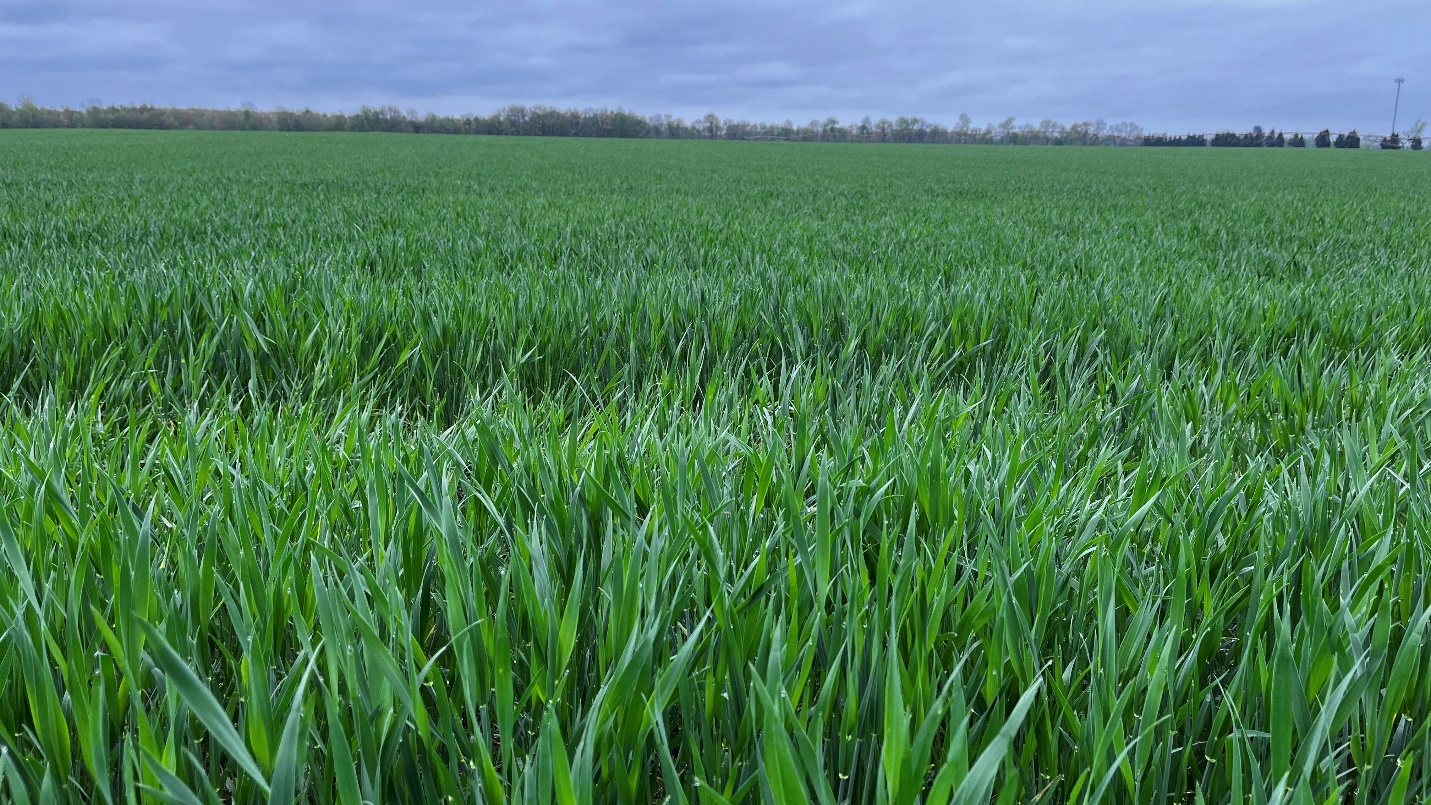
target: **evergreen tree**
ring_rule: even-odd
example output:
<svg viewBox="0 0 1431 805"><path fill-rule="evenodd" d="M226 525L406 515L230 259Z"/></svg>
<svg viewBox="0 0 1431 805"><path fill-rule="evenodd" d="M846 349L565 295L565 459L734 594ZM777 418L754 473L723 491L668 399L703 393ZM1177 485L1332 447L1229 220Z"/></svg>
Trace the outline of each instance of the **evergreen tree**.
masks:
<svg viewBox="0 0 1431 805"><path fill-rule="evenodd" d="M1361 139L1355 128L1346 134L1339 134L1334 141L1334 147L1341 149L1360 149Z"/></svg>

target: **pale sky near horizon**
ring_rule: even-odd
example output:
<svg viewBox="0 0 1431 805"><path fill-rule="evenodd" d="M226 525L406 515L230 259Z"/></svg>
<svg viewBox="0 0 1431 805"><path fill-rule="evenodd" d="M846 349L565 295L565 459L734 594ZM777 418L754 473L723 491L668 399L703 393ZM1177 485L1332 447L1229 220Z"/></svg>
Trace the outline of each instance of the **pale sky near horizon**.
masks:
<svg viewBox="0 0 1431 805"><path fill-rule="evenodd" d="M27 95L47 106L148 102L160 105L354 110L365 103L449 114L489 113L506 104L623 108L695 118L711 110L722 117L772 122L914 115L949 125L964 111L980 124L1014 115L1021 123L1132 120L1151 131L1250 129L1389 131L1397 75L1405 75L1399 127L1431 115L1431 3L1426 0L1089 0L934 3L921 0L690 0L544 0L533 2L234 0L0 0L0 100Z"/></svg>

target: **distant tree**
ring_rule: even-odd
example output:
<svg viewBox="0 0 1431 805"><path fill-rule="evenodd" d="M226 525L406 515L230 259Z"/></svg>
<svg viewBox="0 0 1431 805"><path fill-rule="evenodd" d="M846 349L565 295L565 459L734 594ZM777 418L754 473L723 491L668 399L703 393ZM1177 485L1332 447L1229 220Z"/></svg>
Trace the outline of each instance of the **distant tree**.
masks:
<svg viewBox="0 0 1431 805"><path fill-rule="evenodd" d="M1009 116L999 123L997 129L998 137L1001 142L1008 142L1011 134L1014 130L1016 126L1016 118L1013 116Z"/></svg>
<svg viewBox="0 0 1431 805"><path fill-rule="evenodd" d="M1292 137L1287 140L1288 147L1297 148L1306 148L1306 139L1299 133L1295 133Z"/></svg>
<svg viewBox="0 0 1431 805"><path fill-rule="evenodd" d="M831 116L826 118L822 125L822 132L826 140L831 141L837 141L842 139L842 130L837 118Z"/></svg>
<svg viewBox="0 0 1431 805"><path fill-rule="evenodd" d="M1389 137L1383 138L1380 142L1379 146L1381 150L1401 150L1403 145L1402 141L1399 135L1392 133Z"/></svg>
<svg viewBox="0 0 1431 805"><path fill-rule="evenodd" d="M1315 136L1314 145L1317 149L1329 148L1333 147L1333 143L1331 134L1329 130L1325 129Z"/></svg>
<svg viewBox="0 0 1431 805"><path fill-rule="evenodd" d="M968 134L973 130L974 124L973 120L967 113L961 112L958 118L956 131L961 134Z"/></svg>
<svg viewBox="0 0 1431 805"><path fill-rule="evenodd" d="M1191 134L1179 137L1172 137L1165 135L1144 135L1142 142L1144 146L1176 147L1206 147L1208 142L1205 136L1200 134Z"/></svg>
<svg viewBox="0 0 1431 805"><path fill-rule="evenodd" d="M1339 134L1333 144L1335 148L1342 149L1359 149L1361 144L1361 138L1354 128L1353 130L1345 134Z"/></svg>
<svg viewBox="0 0 1431 805"><path fill-rule="evenodd" d="M1116 144L1127 144L1135 141L1143 135L1143 128L1138 124L1131 121L1126 121L1113 124L1109 128L1109 133Z"/></svg>
<svg viewBox="0 0 1431 805"><path fill-rule="evenodd" d="M906 116L900 116L894 122L894 141L903 143L905 142L913 142L914 118Z"/></svg>
<svg viewBox="0 0 1431 805"><path fill-rule="evenodd" d="M1234 132L1219 132L1213 136L1211 143L1211 147L1240 147L1242 144L1242 136Z"/></svg>
<svg viewBox="0 0 1431 805"><path fill-rule="evenodd" d="M894 123L887 118L881 118L875 125L874 130L880 142L889 142L894 128Z"/></svg>
<svg viewBox="0 0 1431 805"><path fill-rule="evenodd" d="M10 110L9 117L9 126L17 128L38 128L43 121L43 117L38 106L30 96L21 96L16 107Z"/></svg>
<svg viewBox="0 0 1431 805"><path fill-rule="evenodd" d="M360 132L376 131L380 130L380 123L377 111L365 105L349 118L349 130Z"/></svg>
<svg viewBox="0 0 1431 805"><path fill-rule="evenodd" d="M723 127L721 119L713 113L707 113L702 119L703 126L708 139L716 139L723 132Z"/></svg>
<svg viewBox="0 0 1431 805"><path fill-rule="evenodd" d="M1423 151L1423 140L1421 136L1414 136L1409 138L1409 145L1411 151Z"/></svg>
<svg viewBox="0 0 1431 805"><path fill-rule="evenodd" d="M1276 132L1274 137L1270 138L1266 143L1268 147L1282 148L1286 146L1286 139L1283 133L1279 132Z"/></svg>
<svg viewBox="0 0 1431 805"><path fill-rule="evenodd" d="M1081 145L1089 144L1093 135L1094 122L1084 121L1071 124L1065 129L1063 140L1065 143Z"/></svg>
<svg viewBox="0 0 1431 805"><path fill-rule="evenodd" d="M650 136L649 123L641 116L618 108L612 116L613 127L612 136L635 138L644 138Z"/></svg>

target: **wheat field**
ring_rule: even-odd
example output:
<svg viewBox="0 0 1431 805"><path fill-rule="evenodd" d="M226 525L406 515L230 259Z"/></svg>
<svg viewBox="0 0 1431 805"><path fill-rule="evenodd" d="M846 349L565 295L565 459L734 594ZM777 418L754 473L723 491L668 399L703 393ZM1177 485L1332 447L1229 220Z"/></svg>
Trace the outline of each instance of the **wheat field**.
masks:
<svg viewBox="0 0 1431 805"><path fill-rule="evenodd" d="M552 803L1407 803L1431 796L1431 590L1426 586L1431 535L1431 235L1423 203L1431 162L1411 153L944 147L216 133L58 131L0 135L0 711L0 800L19 803L491 802Z"/></svg>

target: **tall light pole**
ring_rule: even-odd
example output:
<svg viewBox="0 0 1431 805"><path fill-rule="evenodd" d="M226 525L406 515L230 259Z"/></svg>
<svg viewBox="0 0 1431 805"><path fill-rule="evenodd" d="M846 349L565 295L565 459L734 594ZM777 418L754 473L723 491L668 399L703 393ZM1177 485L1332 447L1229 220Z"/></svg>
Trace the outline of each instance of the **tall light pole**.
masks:
<svg viewBox="0 0 1431 805"><path fill-rule="evenodd" d="M1396 99L1393 116L1393 123L1391 132L1392 136L1396 136L1396 127L1397 115L1399 111L1399 98L1401 87L1405 82L1404 77L1399 77L1394 80L1397 86Z"/></svg>

